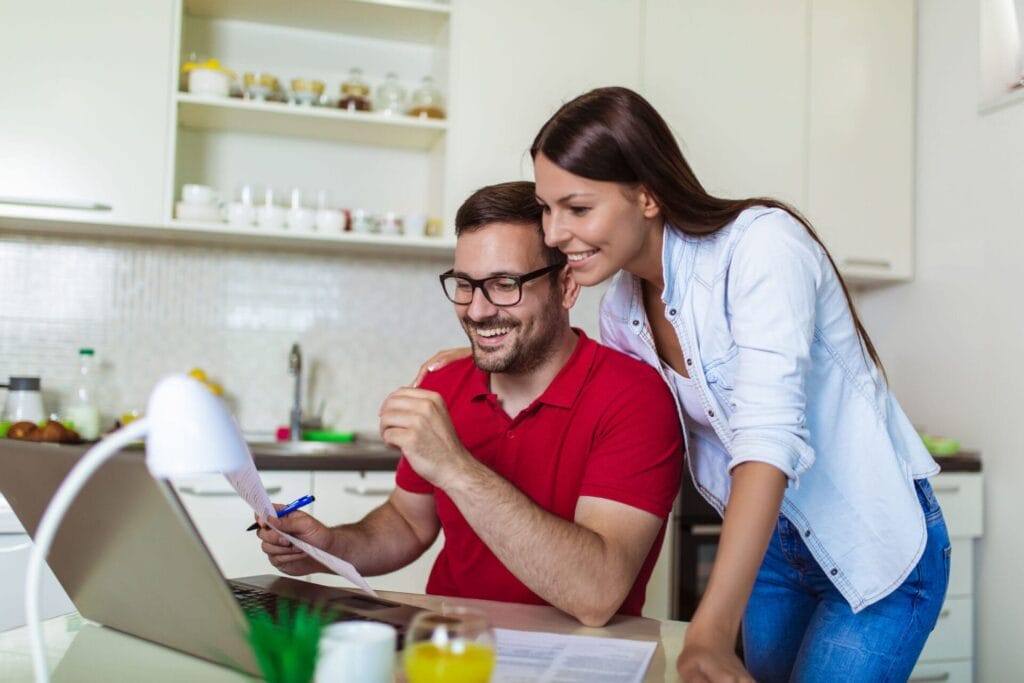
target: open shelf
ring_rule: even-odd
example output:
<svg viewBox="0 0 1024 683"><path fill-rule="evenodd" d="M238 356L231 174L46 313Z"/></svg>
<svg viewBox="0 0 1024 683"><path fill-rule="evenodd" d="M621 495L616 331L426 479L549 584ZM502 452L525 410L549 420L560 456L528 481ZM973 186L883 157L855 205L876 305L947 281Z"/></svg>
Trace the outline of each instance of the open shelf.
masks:
<svg viewBox="0 0 1024 683"><path fill-rule="evenodd" d="M382 256L401 256L444 257L454 252L455 242L452 236L433 237L369 234L347 232L337 233L298 232L285 229L270 229L254 227L240 228L221 223L203 223L172 220L162 224L141 224L104 220L100 218L66 218L55 215L50 217L23 218L0 216L0 233L38 233L74 236L109 237L132 240L152 240L170 242L177 244L214 244L238 247L271 247L296 251L330 251L372 254Z"/></svg>
<svg viewBox="0 0 1024 683"><path fill-rule="evenodd" d="M324 107L302 106L276 102L259 102L234 98L197 95L180 92L176 94L180 125L187 128L311 138L348 143L429 151L447 131L447 120L424 119L371 112L352 112Z"/></svg>
<svg viewBox="0 0 1024 683"><path fill-rule="evenodd" d="M409 42L432 43L446 27L450 14L449 3L414 0L292 0L285 2L279 0L185 0L185 10L187 14L217 19L231 19L320 31L351 34Z"/></svg>

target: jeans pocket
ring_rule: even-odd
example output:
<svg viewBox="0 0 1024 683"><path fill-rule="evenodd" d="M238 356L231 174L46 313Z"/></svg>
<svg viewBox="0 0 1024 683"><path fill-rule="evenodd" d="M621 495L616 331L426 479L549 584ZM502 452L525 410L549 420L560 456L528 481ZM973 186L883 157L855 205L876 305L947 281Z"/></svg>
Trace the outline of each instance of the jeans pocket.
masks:
<svg viewBox="0 0 1024 683"><path fill-rule="evenodd" d="M942 519L942 514L938 501L930 484L926 479L919 479L914 482L918 499L925 517L926 522L929 526L936 521Z"/></svg>

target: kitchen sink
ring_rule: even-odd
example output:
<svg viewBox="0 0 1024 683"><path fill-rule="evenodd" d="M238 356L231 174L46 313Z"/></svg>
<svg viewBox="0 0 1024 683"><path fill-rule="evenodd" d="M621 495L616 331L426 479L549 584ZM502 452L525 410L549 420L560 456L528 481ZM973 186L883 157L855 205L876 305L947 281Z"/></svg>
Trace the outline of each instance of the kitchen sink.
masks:
<svg viewBox="0 0 1024 683"><path fill-rule="evenodd" d="M354 441L345 443L310 441L263 441L249 442L248 445L254 456L347 456L397 455L397 452L391 450L375 435L360 435Z"/></svg>

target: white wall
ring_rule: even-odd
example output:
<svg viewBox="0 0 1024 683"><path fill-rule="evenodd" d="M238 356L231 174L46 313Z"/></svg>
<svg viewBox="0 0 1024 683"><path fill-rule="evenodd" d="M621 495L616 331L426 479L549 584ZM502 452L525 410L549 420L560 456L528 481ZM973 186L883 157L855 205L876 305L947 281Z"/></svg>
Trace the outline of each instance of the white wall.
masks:
<svg viewBox="0 0 1024 683"><path fill-rule="evenodd" d="M1024 598L1021 577L1024 555L1021 526L1024 516L1024 443L1020 413L1024 405L1024 285L1024 102L983 115L979 114L979 44L978 3L959 0L921 0L919 10L916 220L916 277L911 284L863 293L859 298L861 314L882 355L897 394L912 419L933 432L954 436L983 452L986 503L985 530L978 567L977 648L979 681L1015 681L1024 676L1024 650L1020 642Z"/></svg>

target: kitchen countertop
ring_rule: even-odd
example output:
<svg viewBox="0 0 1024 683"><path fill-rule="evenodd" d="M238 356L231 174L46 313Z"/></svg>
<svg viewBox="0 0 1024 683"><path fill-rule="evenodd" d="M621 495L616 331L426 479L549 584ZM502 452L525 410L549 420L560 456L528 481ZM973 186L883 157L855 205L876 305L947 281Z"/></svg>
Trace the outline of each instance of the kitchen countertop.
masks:
<svg viewBox="0 0 1024 683"><path fill-rule="evenodd" d="M294 453L284 453L290 443L254 443L250 444L256 466L259 470L332 471L394 471L397 467L400 457L399 451L389 448L377 439L366 438L349 443L341 444L321 444L323 451L315 454L298 452ZM967 450L948 456L935 457L943 472L980 472L982 468L979 451ZM299 447L317 448L318 442L300 442ZM87 450L90 444L63 447ZM41 448L52 447L52 444L37 444Z"/></svg>
<svg viewBox="0 0 1024 683"><path fill-rule="evenodd" d="M942 473L963 472L981 472L982 468L980 454L978 451L961 451L957 453L949 456L933 456L936 461L940 466Z"/></svg>

